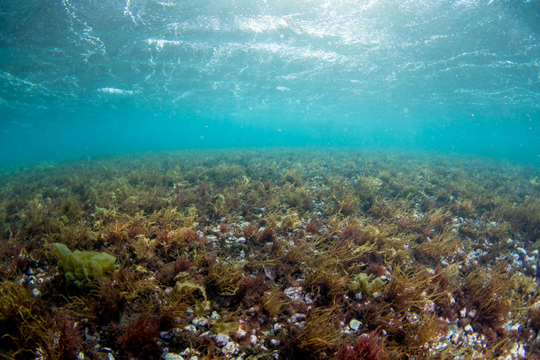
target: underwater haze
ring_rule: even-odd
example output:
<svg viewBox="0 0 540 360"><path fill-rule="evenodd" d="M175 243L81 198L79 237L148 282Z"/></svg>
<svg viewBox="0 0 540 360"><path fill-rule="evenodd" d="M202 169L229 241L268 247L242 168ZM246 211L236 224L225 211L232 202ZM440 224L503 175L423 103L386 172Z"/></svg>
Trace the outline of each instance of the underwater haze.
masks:
<svg viewBox="0 0 540 360"><path fill-rule="evenodd" d="M540 1L464 0L266 0L122 0L0 0L0 165L161 149L293 146L382 148L462 153L540 163Z"/></svg>

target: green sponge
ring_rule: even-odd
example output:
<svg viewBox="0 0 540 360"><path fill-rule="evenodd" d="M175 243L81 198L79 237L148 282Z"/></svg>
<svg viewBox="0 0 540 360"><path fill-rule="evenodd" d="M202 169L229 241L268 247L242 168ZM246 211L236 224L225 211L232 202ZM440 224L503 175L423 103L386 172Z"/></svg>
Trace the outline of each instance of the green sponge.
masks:
<svg viewBox="0 0 540 360"><path fill-rule="evenodd" d="M81 288L85 287L95 276L101 276L106 273L114 270L116 259L114 256L101 252L83 252L76 250L72 253L65 244L55 243L52 251L59 257L59 267L67 279L74 282L75 285Z"/></svg>

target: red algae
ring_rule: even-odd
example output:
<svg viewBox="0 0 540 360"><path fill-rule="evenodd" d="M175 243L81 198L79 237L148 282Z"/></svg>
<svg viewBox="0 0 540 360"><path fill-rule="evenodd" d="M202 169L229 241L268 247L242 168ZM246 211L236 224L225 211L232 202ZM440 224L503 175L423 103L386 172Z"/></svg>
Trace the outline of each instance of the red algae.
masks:
<svg viewBox="0 0 540 360"><path fill-rule="evenodd" d="M161 348L156 342L159 336L159 322L158 320L147 315L140 315L138 318L128 323L121 337L118 339L121 349L131 357L151 360L160 358Z"/></svg>

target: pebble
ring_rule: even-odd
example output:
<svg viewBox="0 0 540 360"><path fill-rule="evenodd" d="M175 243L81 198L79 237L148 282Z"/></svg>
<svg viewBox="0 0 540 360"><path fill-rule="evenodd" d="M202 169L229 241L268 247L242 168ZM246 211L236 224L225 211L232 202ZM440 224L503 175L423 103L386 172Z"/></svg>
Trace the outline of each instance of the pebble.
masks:
<svg viewBox="0 0 540 360"><path fill-rule="evenodd" d="M239 344L233 341L229 341L222 349L223 354L228 355L235 355L239 353Z"/></svg>
<svg viewBox="0 0 540 360"><path fill-rule="evenodd" d="M447 343L443 342L437 342L439 343L435 343L432 347L432 349L434 352L438 352L441 351L445 349L449 346Z"/></svg>
<svg viewBox="0 0 540 360"><path fill-rule="evenodd" d="M184 329L184 330L194 333L198 332L197 331L197 330L195 326L190 324L190 325L185 326Z"/></svg>
<svg viewBox="0 0 540 360"><path fill-rule="evenodd" d="M208 319L207 319L204 317L197 317L192 320L192 324L198 326L203 327L208 325Z"/></svg>
<svg viewBox="0 0 540 360"><path fill-rule="evenodd" d="M359 331L358 330L362 324L361 322L355 319L354 319L350 322L349 326L352 330L357 331Z"/></svg>
<svg viewBox="0 0 540 360"><path fill-rule="evenodd" d="M274 339L272 339L271 338L270 343L273 347L278 347L279 345L279 341Z"/></svg>
<svg viewBox="0 0 540 360"><path fill-rule="evenodd" d="M526 351L523 345L521 344L515 344L512 350L519 358L525 358L526 356Z"/></svg>
<svg viewBox="0 0 540 360"><path fill-rule="evenodd" d="M455 324L453 323L448 326L448 331L446 335L446 338L452 338L452 337L458 330L458 326Z"/></svg>
<svg viewBox="0 0 540 360"><path fill-rule="evenodd" d="M289 287L284 290L285 295L291 298L292 300L297 301L301 300L304 296L301 287Z"/></svg>
<svg viewBox="0 0 540 360"><path fill-rule="evenodd" d="M459 343L461 336L462 329L452 334L451 339L452 343L456 345Z"/></svg>
<svg viewBox="0 0 540 360"><path fill-rule="evenodd" d="M203 333L199 336L203 337L207 337L211 338L215 336L211 331L207 331Z"/></svg>
<svg viewBox="0 0 540 360"><path fill-rule="evenodd" d="M162 339L166 340L170 340L174 337L174 333L170 332L164 331L162 333L161 331L159 337Z"/></svg>
<svg viewBox="0 0 540 360"><path fill-rule="evenodd" d="M292 315L288 322L291 323L297 323L297 322L305 320L306 316L305 314L297 313Z"/></svg>
<svg viewBox="0 0 540 360"><path fill-rule="evenodd" d="M188 347L183 351L179 354L184 357L188 357L189 355L189 359L193 359L193 357L197 358L200 354L196 349L190 348Z"/></svg>
<svg viewBox="0 0 540 360"><path fill-rule="evenodd" d="M216 341L219 346L225 346L229 343L230 339L229 335L218 333L215 337Z"/></svg>
<svg viewBox="0 0 540 360"><path fill-rule="evenodd" d="M167 353L164 358L164 360L184 360L182 356L178 354L174 353Z"/></svg>
<svg viewBox="0 0 540 360"><path fill-rule="evenodd" d="M476 333L471 333L466 336L466 341L469 346L471 346L475 345L478 339L478 334Z"/></svg>

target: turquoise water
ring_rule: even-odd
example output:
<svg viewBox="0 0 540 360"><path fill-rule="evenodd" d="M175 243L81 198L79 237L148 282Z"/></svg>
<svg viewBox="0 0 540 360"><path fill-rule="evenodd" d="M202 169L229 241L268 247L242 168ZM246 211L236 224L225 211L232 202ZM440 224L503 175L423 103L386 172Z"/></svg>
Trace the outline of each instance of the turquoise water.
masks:
<svg viewBox="0 0 540 360"><path fill-rule="evenodd" d="M448 0L417 1L287 0L188 1L94 0L1 0L0 11L0 165L147 150L198 148L289 146L387 148L463 153L540 163L540 1Z"/></svg>

